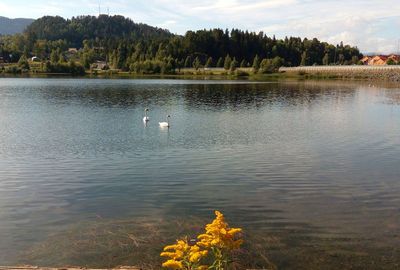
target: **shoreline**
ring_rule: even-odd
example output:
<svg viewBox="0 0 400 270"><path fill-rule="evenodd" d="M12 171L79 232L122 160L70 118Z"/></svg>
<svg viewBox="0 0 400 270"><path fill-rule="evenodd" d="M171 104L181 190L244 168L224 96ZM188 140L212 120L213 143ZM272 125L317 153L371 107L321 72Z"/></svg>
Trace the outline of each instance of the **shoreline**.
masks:
<svg viewBox="0 0 400 270"><path fill-rule="evenodd" d="M280 67L279 72L293 76L300 76L306 79L314 78L319 79L334 79L357 80L382 81L382 80L394 82L400 82L400 65L371 66L355 65L348 66L310 66L288 67Z"/></svg>
<svg viewBox="0 0 400 270"><path fill-rule="evenodd" d="M224 70L203 70L187 69L183 72L179 72L175 74L143 74L120 71L109 70L103 71L88 71L83 75L75 75L68 73L46 73L34 72L10 73L0 73L0 78L30 78L53 77L93 78L99 78L112 79L116 78L123 79L123 78L130 79L150 79L154 78L159 79L197 79L220 80L238 80L261 81L275 81L292 79L295 80L326 80L367 81L377 81L400 82L400 66L385 66L381 67L369 66L306 66L302 67L281 67L278 72L272 73L266 73L262 74L250 72L248 68L244 69L238 68L236 72L231 72Z"/></svg>

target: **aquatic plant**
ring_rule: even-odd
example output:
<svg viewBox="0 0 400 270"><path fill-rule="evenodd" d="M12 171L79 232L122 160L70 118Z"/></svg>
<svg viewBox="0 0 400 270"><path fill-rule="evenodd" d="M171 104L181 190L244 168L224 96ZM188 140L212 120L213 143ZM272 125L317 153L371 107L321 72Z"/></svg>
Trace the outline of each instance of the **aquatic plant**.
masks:
<svg viewBox="0 0 400 270"><path fill-rule="evenodd" d="M215 211L216 218L210 223L205 226L205 232L197 236L197 242L191 245L186 238L179 240L173 245L166 246L161 254L161 256L170 258L163 263L163 267L174 269L185 269L190 270L194 269L198 270L203 269L209 269L222 270L228 268L232 251L239 249L243 242L240 234L243 230L240 228L230 228L228 224L225 220L224 216L220 211ZM205 261L213 262L209 264L202 263Z"/></svg>

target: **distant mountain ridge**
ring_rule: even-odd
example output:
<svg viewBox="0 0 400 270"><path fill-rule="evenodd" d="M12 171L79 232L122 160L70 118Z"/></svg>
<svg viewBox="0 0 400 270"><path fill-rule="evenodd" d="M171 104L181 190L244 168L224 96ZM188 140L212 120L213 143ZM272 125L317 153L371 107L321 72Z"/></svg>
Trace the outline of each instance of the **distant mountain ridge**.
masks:
<svg viewBox="0 0 400 270"><path fill-rule="evenodd" d="M98 16L79 16L68 19L58 16L45 16L36 20L29 25L24 32L28 37L28 39L39 39L52 41L59 40L67 40L71 46L82 47L84 40L107 40L107 42L119 40L138 40L161 39L169 38L173 35L167 30L150 26L146 24L138 23L133 22L130 18L126 18L119 15L107 16L109 15L102 15Z"/></svg>
<svg viewBox="0 0 400 270"><path fill-rule="evenodd" d="M34 21L34 19L26 18L19 18L11 19L6 17L0 16L0 35L6 35L11 34L22 33L26 28L29 25Z"/></svg>
<svg viewBox="0 0 400 270"><path fill-rule="evenodd" d="M35 20L27 26L22 35L0 37L3 61L24 63L25 58L34 56L44 60L48 60L55 65L66 62L69 50L79 50L79 54L74 56L74 61L78 61L87 69L97 61L106 62L109 68L146 74L173 73L183 67L187 68L214 67L222 68L233 71L238 67L252 67L259 72L268 73L276 71L277 67L284 66L294 66L327 65L331 64L342 65L358 64L362 55L357 48L341 43L336 45L321 41L316 38L310 39L292 36L281 39L269 36L262 32L257 33L236 29L231 30L218 28L188 31L183 35L173 34L169 30L135 22L130 18L119 15L108 15L102 14L98 16L83 15L70 18L64 18L60 16L44 16Z"/></svg>

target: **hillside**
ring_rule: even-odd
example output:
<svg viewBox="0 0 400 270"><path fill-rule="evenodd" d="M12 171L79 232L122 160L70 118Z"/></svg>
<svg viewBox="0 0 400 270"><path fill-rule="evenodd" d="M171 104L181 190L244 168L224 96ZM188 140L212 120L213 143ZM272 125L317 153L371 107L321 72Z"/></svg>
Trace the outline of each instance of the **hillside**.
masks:
<svg viewBox="0 0 400 270"><path fill-rule="evenodd" d="M357 48L342 43L338 44L331 44L321 41L316 38L311 39L296 37L286 37L282 39L269 36L262 32L257 33L236 29L215 29L191 31L187 31L185 35L175 35L166 30L135 22L130 19L117 15L113 16L102 15L98 16L81 16L65 19L59 16L45 16L36 20L26 28L24 35L17 35L0 38L2 44L0 56L7 62L20 62L20 66L26 66L26 58L35 56L40 59L56 63L64 63L72 57L66 52L71 48L78 48L77 54L72 58L88 69L98 61L107 62L106 68L110 68L138 73L172 73L183 68L215 67L233 70L239 66L246 68L253 67L256 71L260 70L266 73L276 71L277 67L284 66L332 65L343 65L358 64L361 54Z"/></svg>
<svg viewBox="0 0 400 270"><path fill-rule="evenodd" d="M28 25L32 23L35 20L33 19L20 18L12 19L5 17L0 16L0 35L6 35L11 34L22 33Z"/></svg>
<svg viewBox="0 0 400 270"><path fill-rule="evenodd" d="M166 38L170 37L171 35L169 31L144 24L134 22L130 19L117 15L114 16L102 15L97 17L93 16L80 16L69 19L65 19L59 16L45 16L34 21L25 31L28 36L28 40L43 39L52 41L57 40L67 40L70 45L76 47L81 47L83 43L83 40L105 39L110 40L120 39L135 40L143 39Z"/></svg>

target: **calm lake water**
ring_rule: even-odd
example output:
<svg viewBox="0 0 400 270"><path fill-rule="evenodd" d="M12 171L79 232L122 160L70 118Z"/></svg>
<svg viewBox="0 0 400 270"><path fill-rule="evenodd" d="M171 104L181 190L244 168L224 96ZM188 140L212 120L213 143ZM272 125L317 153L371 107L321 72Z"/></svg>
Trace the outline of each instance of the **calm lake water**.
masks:
<svg viewBox="0 0 400 270"><path fill-rule="evenodd" d="M232 226L241 226L245 229L249 249L268 260L258 259L256 267L276 267L283 269L399 269L400 265L400 88L387 88L352 82L270 82L137 79L4 79L0 80L0 264L18 264L111 266L130 263L139 265L141 260L157 261L159 257L146 258L146 252L158 254L162 245L211 220L214 208L221 210ZM140 230L147 235L153 232L156 236L131 244L121 235ZM157 122L165 120L167 114L171 115L171 129L160 129ZM148 107L150 121L146 127L142 121L143 111ZM114 244L118 237L124 244Z"/></svg>

